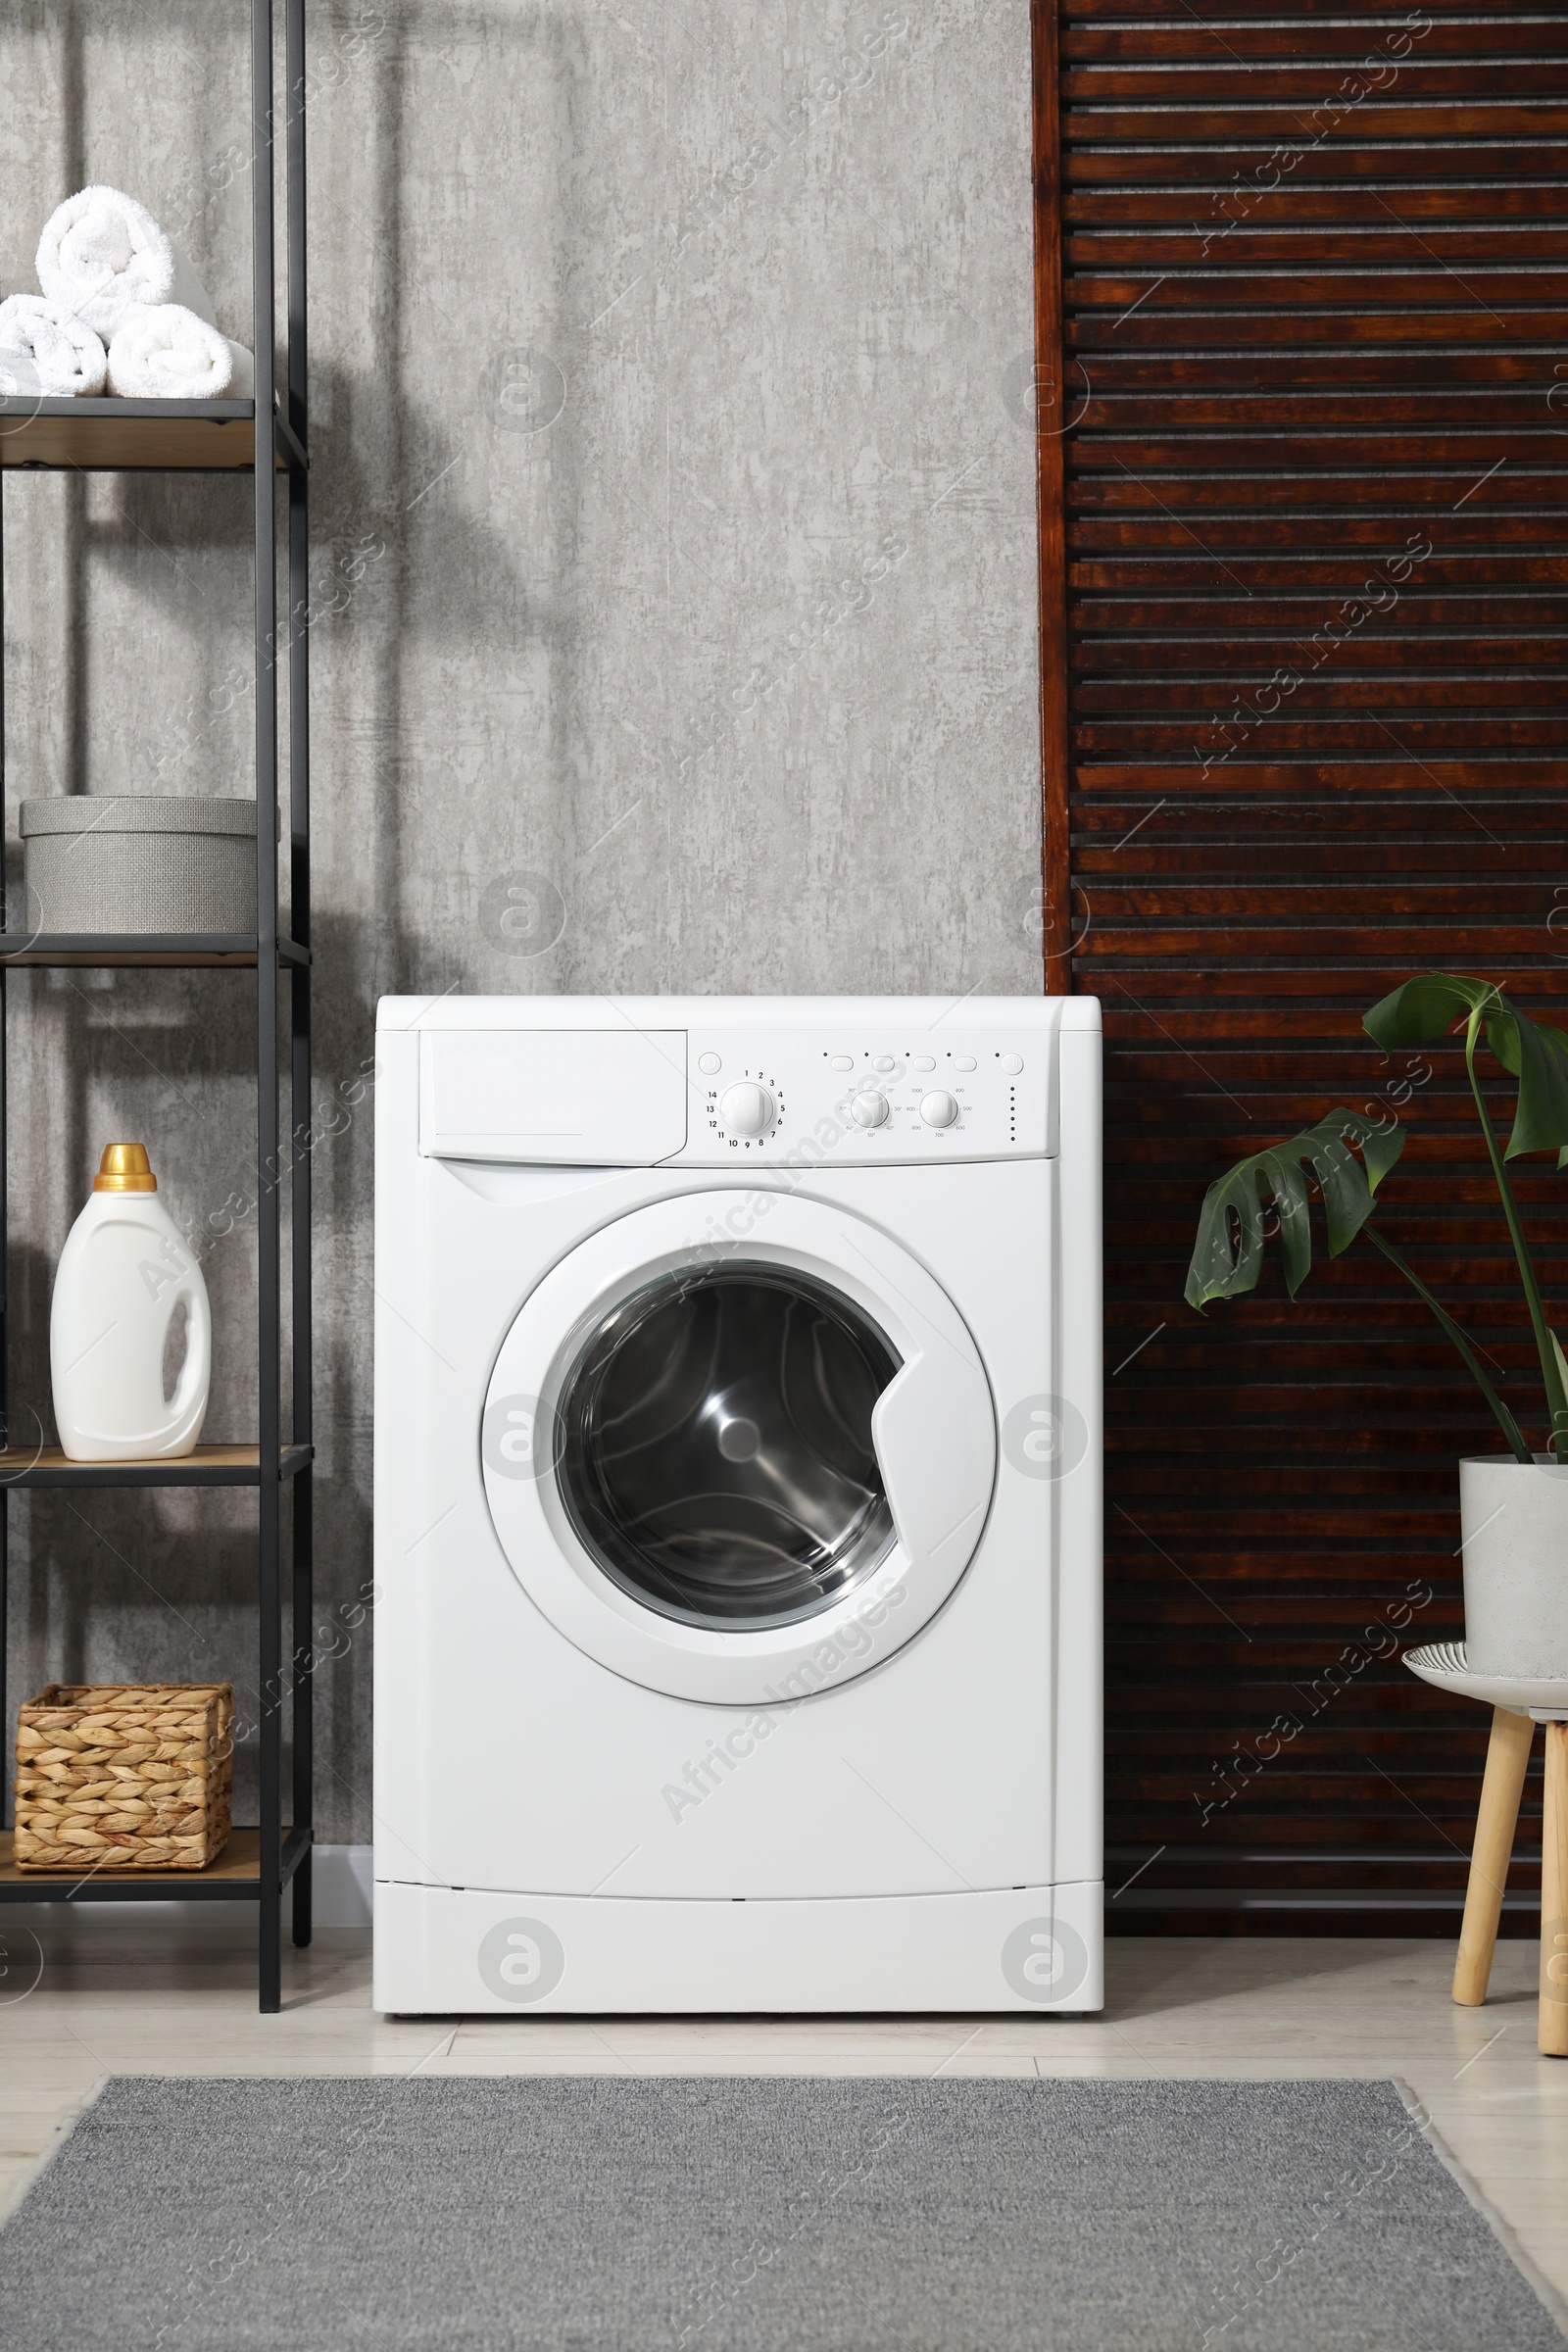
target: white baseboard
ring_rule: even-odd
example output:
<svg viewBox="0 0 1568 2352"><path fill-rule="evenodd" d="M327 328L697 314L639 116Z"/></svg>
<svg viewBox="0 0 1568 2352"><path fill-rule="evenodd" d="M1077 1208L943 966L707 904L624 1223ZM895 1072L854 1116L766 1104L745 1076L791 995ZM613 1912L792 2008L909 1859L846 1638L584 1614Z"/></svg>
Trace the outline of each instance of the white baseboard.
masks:
<svg viewBox="0 0 1568 2352"><path fill-rule="evenodd" d="M313 1850L313 1923L320 1928L370 1927L372 1915L372 1846L318 1844Z"/></svg>

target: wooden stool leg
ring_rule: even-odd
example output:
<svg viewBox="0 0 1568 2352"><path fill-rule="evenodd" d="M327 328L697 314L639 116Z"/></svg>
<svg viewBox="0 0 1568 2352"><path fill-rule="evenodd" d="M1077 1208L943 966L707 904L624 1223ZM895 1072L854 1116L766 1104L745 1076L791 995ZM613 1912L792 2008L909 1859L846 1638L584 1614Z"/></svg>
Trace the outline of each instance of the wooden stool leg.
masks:
<svg viewBox="0 0 1568 2352"><path fill-rule="evenodd" d="M1456 2004L1479 2005L1485 2001L1520 1802L1535 1728L1530 1716L1494 1708L1451 1994Z"/></svg>
<svg viewBox="0 0 1568 2352"><path fill-rule="evenodd" d="M1568 2058L1568 1722L1555 1721L1545 1725L1545 1750L1539 2047L1544 2053Z"/></svg>

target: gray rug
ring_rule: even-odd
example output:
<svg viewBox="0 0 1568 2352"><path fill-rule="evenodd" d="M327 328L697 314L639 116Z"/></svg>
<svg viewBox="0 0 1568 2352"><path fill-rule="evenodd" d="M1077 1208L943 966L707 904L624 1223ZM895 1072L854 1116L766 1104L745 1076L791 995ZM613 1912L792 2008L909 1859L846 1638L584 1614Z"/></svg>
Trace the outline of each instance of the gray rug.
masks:
<svg viewBox="0 0 1568 2352"><path fill-rule="evenodd" d="M1561 2352L1566 2339L1388 2082L1083 2082L999 2080L470 2078L271 2081L118 2078L75 2127L0 2239L0 2340L9 2352L227 2352L230 2347L516 2352Z"/></svg>

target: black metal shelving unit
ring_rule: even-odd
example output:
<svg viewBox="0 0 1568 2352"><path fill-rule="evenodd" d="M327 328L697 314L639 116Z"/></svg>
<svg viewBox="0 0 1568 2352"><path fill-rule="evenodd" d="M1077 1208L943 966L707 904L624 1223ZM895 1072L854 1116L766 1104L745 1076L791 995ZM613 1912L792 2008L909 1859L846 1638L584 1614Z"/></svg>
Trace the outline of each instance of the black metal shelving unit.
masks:
<svg viewBox="0 0 1568 2352"><path fill-rule="evenodd" d="M273 92L274 0L250 0L255 400L205 403L0 399L0 487L7 469L249 471L254 475L257 911L255 936L0 935L0 1165L4 1165L6 967L254 968L256 974L259 1428L253 1446L203 1446L179 1461L93 1465L68 1461L57 1449L8 1445L0 1452L0 1725L13 1737L5 1672L7 1504L12 1488L248 1487L256 1489L260 1825L235 1831L222 1856L206 1871L77 1878L18 1873L7 1834L0 1848L0 1901L254 1900L258 1906L260 2009L280 2009L282 1894L291 1883L293 1942L311 1940L312 1700L307 1644L313 1583L310 1088L311 1029L308 571L309 511L305 214L306 82L304 0L283 0L286 97L281 116L286 249L286 338L277 381L274 243L279 120ZM276 593L279 479L287 499L289 618L284 642L289 677L288 814L289 934L279 932L278 738ZM292 1281L286 1303L282 1287L280 1172L289 1166ZM284 1438L281 1343L285 1305L292 1325L291 1435ZM280 1017L287 985L288 1146L280 1147ZM283 1818L283 1697L288 1695L292 1736L290 1820ZM285 1612L282 1508L285 1487L292 1488L292 1538ZM5 1409L4 1307L0 1307L0 1419ZM0 796L4 778L5 708L0 669ZM3 494L0 498L0 624L3 620ZM0 1184L0 1265L4 1260L6 1202ZM295 1635L285 1667L284 1613Z"/></svg>

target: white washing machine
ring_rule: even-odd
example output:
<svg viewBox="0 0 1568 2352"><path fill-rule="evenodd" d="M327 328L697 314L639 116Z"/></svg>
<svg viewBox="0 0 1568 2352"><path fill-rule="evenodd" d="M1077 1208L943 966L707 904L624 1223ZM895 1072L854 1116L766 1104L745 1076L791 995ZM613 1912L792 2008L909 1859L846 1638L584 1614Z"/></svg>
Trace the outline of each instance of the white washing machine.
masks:
<svg viewBox="0 0 1568 2352"><path fill-rule="evenodd" d="M378 1012L375 1406L375 2006L400 2013L1096 2010L1102 1997L1100 1004L1092 1000L446 999L387 999Z"/></svg>

